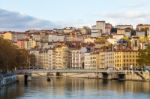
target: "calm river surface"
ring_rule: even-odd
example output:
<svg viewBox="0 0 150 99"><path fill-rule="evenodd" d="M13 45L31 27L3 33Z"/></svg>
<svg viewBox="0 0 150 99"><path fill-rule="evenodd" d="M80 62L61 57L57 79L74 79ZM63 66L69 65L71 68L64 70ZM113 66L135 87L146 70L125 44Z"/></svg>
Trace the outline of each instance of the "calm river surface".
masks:
<svg viewBox="0 0 150 99"><path fill-rule="evenodd" d="M8 86L9 87L4 87L0 89L0 99L150 99L150 83L148 82L143 82L125 81L127 82L110 81L106 82L106 81L92 79L76 78L53 78L50 83L46 81L46 78L40 77L35 77L37 78L33 78L32 81L27 84L29 85L25 85L23 80L20 80L20 82L16 84Z"/></svg>

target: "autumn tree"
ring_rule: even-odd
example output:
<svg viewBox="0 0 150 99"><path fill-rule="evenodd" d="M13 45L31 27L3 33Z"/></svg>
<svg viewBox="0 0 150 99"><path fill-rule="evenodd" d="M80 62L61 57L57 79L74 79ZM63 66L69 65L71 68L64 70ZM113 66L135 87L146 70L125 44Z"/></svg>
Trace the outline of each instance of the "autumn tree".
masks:
<svg viewBox="0 0 150 99"><path fill-rule="evenodd" d="M28 64L27 59L29 56L29 54L26 50L20 49L9 40L5 40L7 39L0 38L0 71L4 71L13 70L17 67L22 66L27 66Z"/></svg>
<svg viewBox="0 0 150 99"><path fill-rule="evenodd" d="M150 66L150 47L149 45L146 49L142 50L139 51L139 59L137 61L140 66Z"/></svg>

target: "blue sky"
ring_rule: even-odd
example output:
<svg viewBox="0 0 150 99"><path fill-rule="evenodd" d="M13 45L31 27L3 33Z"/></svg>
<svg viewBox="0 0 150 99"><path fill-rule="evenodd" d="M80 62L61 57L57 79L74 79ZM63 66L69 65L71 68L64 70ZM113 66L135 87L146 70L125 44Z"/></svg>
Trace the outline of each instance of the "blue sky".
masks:
<svg viewBox="0 0 150 99"><path fill-rule="evenodd" d="M35 18L41 22L42 20L51 22L51 24L55 24L63 26L75 26L90 25L94 24L96 20L105 20L115 25L116 24L129 24L146 23L150 23L150 19L149 17L150 15L149 10L150 12L149 0L0 0L0 9L2 9L9 12L13 12L19 15L18 16L17 18L25 16L29 16ZM4 25L3 28L5 28Z"/></svg>

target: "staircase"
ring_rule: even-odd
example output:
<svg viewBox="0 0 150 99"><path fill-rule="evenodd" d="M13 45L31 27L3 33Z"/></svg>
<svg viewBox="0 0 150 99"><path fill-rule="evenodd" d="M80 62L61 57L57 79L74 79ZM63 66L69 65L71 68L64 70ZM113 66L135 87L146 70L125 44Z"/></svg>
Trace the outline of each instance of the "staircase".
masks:
<svg viewBox="0 0 150 99"><path fill-rule="evenodd" d="M146 80L142 74L143 73L137 72L134 73L142 79L142 80Z"/></svg>

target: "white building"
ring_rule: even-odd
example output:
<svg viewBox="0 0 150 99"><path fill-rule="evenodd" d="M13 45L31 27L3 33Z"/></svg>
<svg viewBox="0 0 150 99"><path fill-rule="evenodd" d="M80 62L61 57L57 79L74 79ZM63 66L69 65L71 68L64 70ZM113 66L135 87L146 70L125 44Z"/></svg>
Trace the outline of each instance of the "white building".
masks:
<svg viewBox="0 0 150 99"><path fill-rule="evenodd" d="M39 50L30 50L30 54L34 54L35 56L35 61L36 59L35 63L35 66L38 67L39 67L40 63L39 56Z"/></svg>
<svg viewBox="0 0 150 99"><path fill-rule="evenodd" d="M136 32L136 36L141 37L145 37L145 34L147 33L140 31L142 32L138 31Z"/></svg>
<svg viewBox="0 0 150 99"><path fill-rule="evenodd" d="M65 40L65 36L63 35L50 34L48 36L48 42L55 42L59 41L62 42Z"/></svg>
<svg viewBox="0 0 150 99"><path fill-rule="evenodd" d="M89 53L84 53L84 69L91 69L91 54Z"/></svg>
<svg viewBox="0 0 150 99"><path fill-rule="evenodd" d="M91 37L100 37L102 33L106 33L106 25L105 21L96 21L96 25L93 25L91 31ZM107 32L110 32L109 28L107 26Z"/></svg>
<svg viewBox="0 0 150 99"><path fill-rule="evenodd" d="M111 68L109 67L114 68L114 52L103 52L105 53L104 57L106 57L104 59L105 63L104 67L107 68Z"/></svg>
<svg viewBox="0 0 150 99"><path fill-rule="evenodd" d="M116 28L119 29L124 29L128 28L133 29L133 26L131 25L117 25Z"/></svg>
<svg viewBox="0 0 150 99"><path fill-rule="evenodd" d="M106 25L105 21L96 21L96 27L97 29L102 31L102 33L105 33L105 29Z"/></svg>
<svg viewBox="0 0 150 99"><path fill-rule="evenodd" d="M99 65L98 62L98 54L96 53L91 53L93 52L89 53L84 53L84 69L97 69Z"/></svg>
<svg viewBox="0 0 150 99"><path fill-rule="evenodd" d="M83 69L84 65L83 63L84 59L84 53L80 50L82 49L75 48L74 49L70 49L70 56L69 54L70 58L69 57L70 61L70 68L79 69Z"/></svg>
<svg viewBox="0 0 150 99"><path fill-rule="evenodd" d="M35 65L37 67L41 67L47 69L54 69L54 56L53 52L54 54L53 49L45 49L41 50L32 50L29 52L35 55L36 62Z"/></svg>

